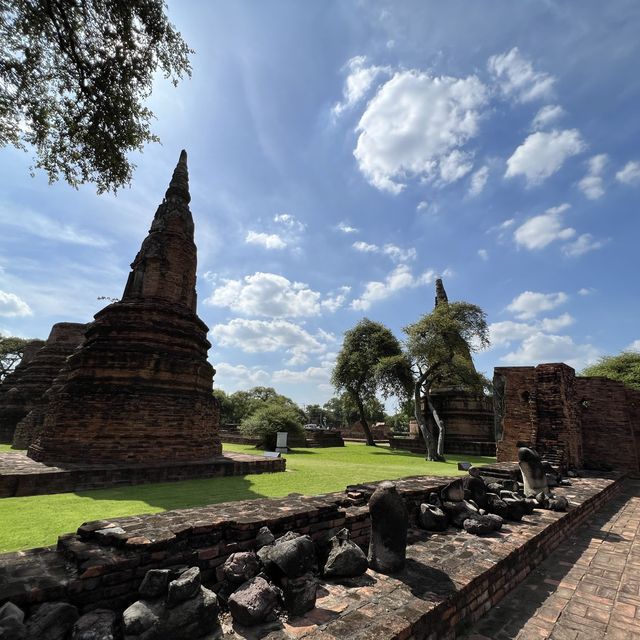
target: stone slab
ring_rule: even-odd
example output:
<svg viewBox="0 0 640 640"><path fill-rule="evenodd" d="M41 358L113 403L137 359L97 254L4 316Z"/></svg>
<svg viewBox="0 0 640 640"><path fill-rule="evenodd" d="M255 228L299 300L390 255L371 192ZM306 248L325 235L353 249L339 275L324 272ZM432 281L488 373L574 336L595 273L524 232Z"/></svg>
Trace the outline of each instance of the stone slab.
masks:
<svg viewBox="0 0 640 640"><path fill-rule="evenodd" d="M20 452L0 452L0 498L70 492L116 486L177 481L188 479L243 475L258 473L285 471L286 459L267 459L262 456L237 453L225 453L203 461L171 463L82 465L77 463L66 463L55 466L35 461Z"/></svg>

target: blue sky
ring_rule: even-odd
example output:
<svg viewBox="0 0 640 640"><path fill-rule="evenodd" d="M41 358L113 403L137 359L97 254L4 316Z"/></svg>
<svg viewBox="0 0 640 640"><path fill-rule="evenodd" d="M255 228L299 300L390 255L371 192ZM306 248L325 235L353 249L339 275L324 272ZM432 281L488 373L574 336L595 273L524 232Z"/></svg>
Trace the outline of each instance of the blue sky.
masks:
<svg viewBox="0 0 640 640"><path fill-rule="evenodd" d="M450 299L472 301L486 310L493 340L491 349L476 356L477 367L489 374L496 365L564 361L579 369L601 355L640 345L637 266L640 184L640 40L640 5L632 0L607 2L495 1L475 2L210 2L169 2L169 16L195 51L192 78L174 88L159 77L150 104L162 145L150 145L139 156L132 186L114 195L97 196L91 184L77 191L60 182L50 187L43 175L29 176L30 155L8 148L0 150L0 332L44 338L55 321L88 321L103 305L98 296L120 297L132 261L164 192L181 148L188 149L198 259L199 314L209 326L216 385L229 391L261 384L272 385L302 404L326 401L332 394L328 376L344 332L365 316L386 324L401 338L402 328L433 308L434 278L442 274Z"/></svg>

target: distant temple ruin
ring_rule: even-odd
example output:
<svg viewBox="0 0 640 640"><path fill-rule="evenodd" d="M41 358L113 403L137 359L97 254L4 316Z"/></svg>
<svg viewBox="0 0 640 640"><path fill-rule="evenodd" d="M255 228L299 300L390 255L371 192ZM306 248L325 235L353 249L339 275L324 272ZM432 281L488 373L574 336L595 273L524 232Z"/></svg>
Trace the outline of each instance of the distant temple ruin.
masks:
<svg viewBox="0 0 640 640"><path fill-rule="evenodd" d="M508 367L496 367L494 375L494 391L497 449L498 462L517 461L517 449L522 446L534 448L542 456L562 469L586 467L596 469L605 467L632 472L640 472L640 391L632 389L617 381L602 377L576 377L574 369L564 363L549 363L536 366Z"/></svg>
<svg viewBox="0 0 640 640"><path fill-rule="evenodd" d="M67 358L82 343L86 324L62 322L54 324L46 341L36 340L29 344L20 363L13 373L7 376L0 387L0 442L12 442L17 426L29 413L49 388Z"/></svg>
<svg viewBox="0 0 640 640"><path fill-rule="evenodd" d="M211 345L207 339L208 328L196 314L196 250L188 184L187 155L183 150L163 201L157 209L150 231L133 263L122 299L100 310L87 328L84 345L69 358L50 391L41 431L27 453L30 457L40 462L114 463L195 462L209 459L221 453L218 431L218 408L212 393L213 368L207 360L207 352Z"/></svg>
<svg viewBox="0 0 640 640"><path fill-rule="evenodd" d="M444 447L445 453L495 456L495 436L492 398L464 388L459 385L442 381L439 387L431 389L431 401L445 425L445 438ZM392 448L404 449L422 453L427 449L417 423L410 425L410 437L400 437L394 436L389 439ZM435 307L441 304L448 304L448 297L441 279L437 279L435 285ZM460 356L467 361L470 368L475 372L475 367L469 349L465 345Z"/></svg>

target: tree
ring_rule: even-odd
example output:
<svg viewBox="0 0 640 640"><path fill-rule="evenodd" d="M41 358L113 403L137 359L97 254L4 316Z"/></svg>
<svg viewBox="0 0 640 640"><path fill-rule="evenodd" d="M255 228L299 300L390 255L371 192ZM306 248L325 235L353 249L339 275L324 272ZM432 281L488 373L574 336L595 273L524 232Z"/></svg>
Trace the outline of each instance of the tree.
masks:
<svg viewBox="0 0 640 640"><path fill-rule="evenodd" d="M25 346L32 341L16 337L4 337L0 336L0 381L4 380L7 375L12 372L19 363L23 356Z"/></svg>
<svg viewBox="0 0 640 640"><path fill-rule="evenodd" d="M298 416L300 421L304 421L304 414L295 402L289 398L276 392L274 388L260 386L244 391L236 391L230 395L219 389L214 390L214 395L220 403L221 424L238 425L255 412L259 407L268 402L285 405L291 408Z"/></svg>
<svg viewBox="0 0 640 640"><path fill-rule="evenodd" d="M619 354L614 356L604 356L595 364L584 369L580 375L589 377L596 376L602 376L619 381L631 388L640 390L640 351L624 351Z"/></svg>
<svg viewBox="0 0 640 640"><path fill-rule="evenodd" d="M408 363L413 373L413 396L415 407L415 416L425 441L428 460L443 460L445 427L431 401L430 389L439 383L481 390L486 382L484 376L475 371L469 353L488 347L489 341L485 313L477 306L463 301L438 305L431 313L425 315L415 323L404 328L407 338L407 349ZM436 440L433 424L437 427L438 436Z"/></svg>
<svg viewBox="0 0 640 640"><path fill-rule="evenodd" d="M224 391L220 389L214 389L213 394L218 402L220 414L220 425L222 426L230 424L234 424L233 417L233 412L234 408L233 403L229 395Z"/></svg>
<svg viewBox="0 0 640 640"><path fill-rule="evenodd" d="M290 405L277 401L270 400L261 405L249 416L243 420L240 426L240 431L247 436L257 436L259 440L259 445L270 450L275 449L278 432L286 432L290 434L303 435L303 430L299 413Z"/></svg>
<svg viewBox="0 0 640 640"><path fill-rule="evenodd" d="M395 374L395 358L402 358L402 350L399 342L387 327L381 324L364 318L352 329L345 333L343 345L338 355L332 376L332 382L338 391L345 391L357 409L359 419L364 431L367 445L375 446L366 415L365 404L376 398L376 394L380 392L386 397L398 391L398 380Z"/></svg>
<svg viewBox="0 0 640 640"><path fill-rule="evenodd" d="M185 75L192 75L188 56L192 52L165 15L166 4L161 0L0 0L0 146L11 145L23 149L32 147L36 156L35 167L43 169L51 182L63 177L72 187L90 181L96 182L98 192L113 190L130 182L134 166L127 157L128 152L142 149L145 143L159 140L150 130L151 111L142 104L151 93L154 74L159 69L174 85Z"/></svg>

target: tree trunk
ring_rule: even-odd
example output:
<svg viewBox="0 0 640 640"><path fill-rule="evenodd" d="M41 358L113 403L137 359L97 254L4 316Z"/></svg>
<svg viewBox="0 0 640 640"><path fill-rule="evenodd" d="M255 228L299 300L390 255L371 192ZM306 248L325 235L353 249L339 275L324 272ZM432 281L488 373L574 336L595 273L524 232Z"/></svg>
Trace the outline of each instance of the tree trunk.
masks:
<svg viewBox="0 0 640 640"><path fill-rule="evenodd" d="M434 421L438 428L437 453L440 460L444 461L444 450L445 428L445 424L440 418L435 408L430 399L428 390L425 396L428 408Z"/></svg>
<svg viewBox="0 0 640 640"><path fill-rule="evenodd" d="M373 438L372 434L365 416L364 406L361 400L358 398L356 402L358 410L360 422L362 426L365 435L366 441L366 446L376 446L375 442Z"/></svg>
<svg viewBox="0 0 640 640"><path fill-rule="evenodd" d="M414 387L414 395L415 417L426 444L427 452L426 459L430 461L439 461L439 458L435 439L429 428L424 412L422 410L422 399L421 392L424 381L419 378Z"/></svg>

